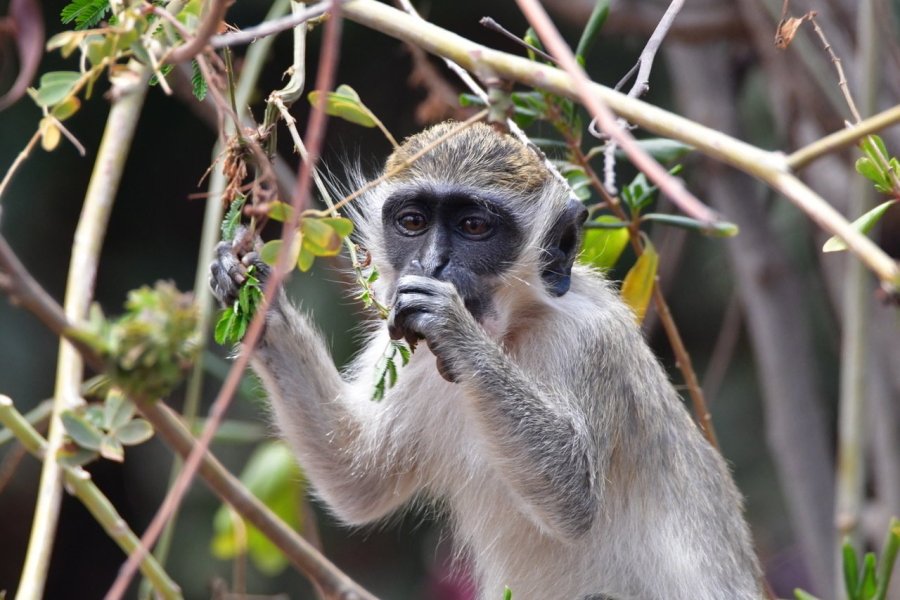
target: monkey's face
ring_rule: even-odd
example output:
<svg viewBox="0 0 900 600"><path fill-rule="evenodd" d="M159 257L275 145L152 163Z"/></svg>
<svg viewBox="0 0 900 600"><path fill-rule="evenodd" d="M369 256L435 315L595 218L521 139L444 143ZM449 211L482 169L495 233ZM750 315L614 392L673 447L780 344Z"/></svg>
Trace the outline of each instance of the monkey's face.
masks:
<svg viewBox="0 0 900 600"><path fill-rule="evenodd" d="M470 313L480 322L491 309L491 298L503 275L518 258L525 240L522 229L512 216L508 200L485 190L474 190L446 184L400 186L387 199L382 208L382 232L387 258L399 279L405 275L419 275L451 283L455 287Z"/></svg>

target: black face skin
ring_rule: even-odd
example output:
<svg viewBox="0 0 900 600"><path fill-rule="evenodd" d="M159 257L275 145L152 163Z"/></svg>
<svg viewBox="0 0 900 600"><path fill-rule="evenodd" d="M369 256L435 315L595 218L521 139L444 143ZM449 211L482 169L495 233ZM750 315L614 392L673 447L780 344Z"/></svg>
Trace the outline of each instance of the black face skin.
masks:
<svg viewBox="0 0 900 600"><path fill-rule="evenodd" d="M382 224L388 261L397 272L398 279L404 275L421 275L452 283L472 315L479 321L491 310L490 299L501 275L518 258L524 238L521 228L512 217L506 200L487 193L450 185L416 186L398 190L385 203L382 210Z"/></svg>

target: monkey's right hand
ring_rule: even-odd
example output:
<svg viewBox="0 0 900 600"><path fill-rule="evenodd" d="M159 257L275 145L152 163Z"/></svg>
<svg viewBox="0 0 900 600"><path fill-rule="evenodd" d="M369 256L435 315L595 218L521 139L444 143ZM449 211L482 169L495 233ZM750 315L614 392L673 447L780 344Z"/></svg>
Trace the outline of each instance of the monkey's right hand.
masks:
<svg viewBox="0 0 900 600"><path fill-rule="evenodd" d="M260 238L256 236L251 239L249 231L246 227L240 227L232 241L224 240L218 243L215 249L215 257L210 266L210 274L209 283L214 295L223 306L231 306L237 300L241 285L246 281L248 267L255 266L255 271L254 275L263 285L271 272L271 268L260 259L258 252L262 245Z"/></svg>

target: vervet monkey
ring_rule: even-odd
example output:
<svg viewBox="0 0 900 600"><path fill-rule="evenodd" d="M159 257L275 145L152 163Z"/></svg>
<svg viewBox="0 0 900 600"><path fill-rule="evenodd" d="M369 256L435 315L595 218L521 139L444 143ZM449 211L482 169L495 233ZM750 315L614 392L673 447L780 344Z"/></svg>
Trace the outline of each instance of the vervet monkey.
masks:
<svg viewBox="0 0 900 600"><path fill-rule="evenodd" d="M270 394L276 422L322 500L344 524L359 525L377 521L415 500L445 505L459 547L470 557L481 600L501 600L506 585L516 600L760 600L760 576L738 493L721 456L700 434L616 290L595 270L574 264L587 212L531 149L483 124L456 134L357 200L353 214L359 238L382 277L375 284L376 295L392 309L388 322L379 324L349 370L339 374L319 333L279 292L271 305L253 366ZM226 306L234 300L247 263L258 262L254 253L238 257L235 244L222 242L212 269L212 286ZM372 401L376 367L391 338L423 339L381 402ZM410 137L386 162L389 171L449 131L453 124L442 124Z"/></svg>

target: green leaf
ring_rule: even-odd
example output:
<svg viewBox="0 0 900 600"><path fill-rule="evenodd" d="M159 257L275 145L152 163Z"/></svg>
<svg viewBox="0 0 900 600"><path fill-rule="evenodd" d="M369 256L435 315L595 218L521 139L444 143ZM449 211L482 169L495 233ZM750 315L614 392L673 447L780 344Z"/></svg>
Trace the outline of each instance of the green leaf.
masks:
<svg viewBox="0 0 900 600"><path fill-rule="evenodd" d="M577 45L575 54L577 59L584 65L586 55L598 38L600 30L604 24L609 14L610 0L597 0Z"/></svg>
<svg viewBox="0 0 900 600"><path fill-rule="evenodd" d="M46 47L48 52L56 49L60 49L61 57L68 58L78 47L80 41L84 38L85 34L72 31L65 31L55 35L48 40Z"/></svg>
<svg viewBox="0 0 900 600"><path fill-rule="evenodd" d="M234 343L232 333L235 329L237 316L233 307L226 307L220 316L216 324L214 332L214 339L217 344L223 345L229 343Z"/></svg>
<svg viewBox="0 0 900 600"><path fill-rule="evenodd" d="M124 458L124 448L117 438L111 435L103 436L99 451L101 456L109 460L117 462L123 462Z"/></svg>
<svg viewBox="0 0 900 600"><path fill-rule="evenodd" d="M276 239L265 243L260 250L259 254L261 259L267 264L273 266L277 264L283 243L281 239ZM290 263L295 263L301 251L302 244L301 235L297 232L294 236L289 258Z"/></svg>
<svg viewBox="0 0 900 600"><path fill-rule="evenodd" d="M890 185L889 179L878 164L871 159L866 157L860 157L855 164L856 171L874 183L880 189Z"/></svg>
<svg viewBox="0 0 900 600"><path fill-rule="evenodd" d="M804 591L799 589L794 589L795 600L819 600L818 598Z"/></svg>
<svg viewBox="0 0 900 600"><path fill-rule="evenodd" d="M316 255L311 252L304 246L300 251L297 260L297 267L302 272L306 272L310 270L314 263Z"/></svg>
<svg viewBox="0 0 900 600"><path fill-rule="evenodd" d="M860 144L862 151L876 164L880 164L881 162L880 158L887 160L889 156L886 145L881 137L877 135L870 135L863 139Z"/></svg>
<svg viewBox="0 0 900 600"><path fill-rule="evenodd" d="M194 59L191 64L192 66L192 77L191 75L192 90L193 94L197 100L202 102L206 97L208 89L207 83L199 67L199 63Z"/></svg>
<svg viewBox="0 0 900 600"><path fill-rule="evenodd" d="M246 196L238 195L231 203L228 210L225 215L221 227L222 240L229 241L233 240L239 227L242 210L246 200Z"/></svg>
<svg viewBox="0 0 900 600"><path fill-rule="evenodd" d="M49 107L59 103L72 93L76 84L81 79L81 73L73 71L52 71L41 76L39 87L34 95L34 99L40 106Z"/></svg>
<svg viewBox="0 0 900 600"><path fill-rule="evenodd" d="M114 42L110 37L102 36L92 36L87 37L88 40L86 52L88 58L92 65L97 66L102 65L106 59L114 59L116 54L115 49Z"/></svg>
<svg viewBox="0 0 900 600"><path fill-rule="evenodd" d="M877 600L885 600L892 576L898 553L900 553L900 521L894 516L889 523L888 532L882 547L880 561L878 571L878 588L874 598Z"/></svg>
<svg viewBox="0 0 900 600"><path fill-rule="evenodd" d="M290 220L293 213L293 207L289 204L279 201L274 201L269 204L268 215L270 219L280 222L285 222Z"/></svg>
<svg viewBox="0 0 900 600"><path fill-rule="evenodd" d="M714 237L733 237L739 233L739 229L736 224L724 221L721 221L710 224L680 215L676 215L653 213L649 213L641 216L640 221L653 221L673 226L698 232L702 234Z"/></svg>
<svg viewBox="0 0 900 600"><path fill-rule="evenodd" d="M411 357L412 352L410 348L404 341L400 340L392 340L392 344L396 352L400 355L401 359L401 364L404 366L408 364Z"/></svg>
<svg viewBox="0 0 900 600"><path fill-rule="evenodd" d="M877 590L876 575L876 558L874 553L870 552L865 555L862 575L857 589L856 598L859 600L871 600L874 596Z"/></svg>
<svg viewBox="0 0 900 600"><path fill-rule="evenodd" d="M321 218L320 221L335 230L338 236L345 238L352 234L354 228L353 223L350 219L338 217Z"/></svg>
<svg viewBox="0 0 900 600"><path fill-rule="evenodd" d="M70 410L61 413L61 420L66 432L69 436L79 447L87 450L96 451L100 450L103 439L103 433L83 417Z"/></svg>
<svg viewBox="0 0 900 600"><path fill-rule="evenodd" d="M99 23L110 10L109 0L75 0L64 6L60 14L62 24L68 24L74 21L76 29L83 29L90 28Z"/></svg>
<svg viewBox="0 0 900 600"><path fill-rule="evenodd" d="M849 598L854 597L859 584L859 577L857 557L854 549L849 541L845 541L842 547L842 558L844 582Z"/></svg>
<svg viewBox="0 0 900 600"><path fill-rule="evenodd" d="M643 252L634 265L627 274L622 284L621 293L622 298L632 309L638 324L642 323L654 288L658 265L659 257L652 243L647 241Z"/></svg>
<svg viewBox="0 0 900 600"><path fill-rule="evenodd" d="M150 439L153 435L154 431L150 423L143 419L138 418L129 422L115 431L115 436L120 443L127 446L131 446L140 444Z"/></svg>
<svg viewBox="0 0 900 600"><path fill-rule="evenodd" d="M512 594L512 590L507 586L505 586L504 589L503 600L512 600L513 596Z"/></svg>
<svg viewBox="0 0 900 600"><path fill-rule="evenodd" d="M628 243L630 235L626 225L613 216L609 215L602 215L591 223L600 223L619 224L618 228L604 229L589 229L585 231L582 249L579 259L582 263L588 264L600 269L607 270L614 267Z"/></svg>
<svg viewBox="0 0 900 600"><path fill-rule="evenodd" d="M103 418L103 426L105 430L110 431L118 429L128 423L134 415L136 408L133 402L126 398L120 389L116 388L112 388L107 395L104 403Z"/></svg>
<svg viewBox="0 0 900 600"><path fill-rule="evenodd" d="M479 97L473 94L465 93L461 93L458 99L460 107L486 107L486 102Z"/></svg>
<svg viewBox="0 0 900 600"><path fill-rule="evenodd" d="M269 442L259 446L248 462L240 477L245 486L262 502L294 530L299 529L302 524L298 510L304 487L303 477L294 460L292 452L281 442ZM217 512L214 518L215 535L211 543L213 555L221 559L230 559L239 554L247 552L256 567L269 576L275 575L287 566L287 560L276 546L251 525L246 524L247 534L243 547L239 546L235 532L234 513L223 505Z"/></svg>
<svg viewBox="0 0 900 600"><path fill-rule="evenodd" d="M69 118L79 110L81 103L77 97L72 96L61 102L56 104L50 112L51 115L60 121L63 121Z"/></svg>
<svg viewBox="0 0 900 600"><path fill-rule="evenodd" d="M659 162L666 163L679 159L695 149L691 146L683 143L679 141L667 138L646 138L637 141L639 146ZM624 159L628 157L623 150L617 147L615 155L617 159Z"/></svg>
<svg viewBox="0 0 900 600"><path fill-rule="evenodd" d="M335 92L325 92L325 111L328 115L337 117L365 127L376 127L377 122L371 110L363 104L359 96L350 86L340 85ZM316 108L320 105L321 91L315 90L308 94L309 103Z"/></svg>
<svg viewBox="0 0 900 600"><path fill-rule="evenodd" d="M166 77L173 69L175 65L167 64L161 66L158 71L152 75L149 81L149 86L158 86L160 77ZM147 61L149 63L149 57Z"/></svg>
<svg viewBox="0 0 900 600"><path fill-rule="evenodd" d="M851 223L852 227L863 234L867 234L879 221L890 206L898 202L898 199L892 199L881 204L872 209ZM833 252L842 251L847 249L845 242L837 236L833 236L826 241L822 249L823 252Z"/></svg>
<svg viewBox="0 0 900 600"><path fill-rule="evenodd" d="M340 252L341 244L341 238L332 226L326 223L324 219L307 218L303 220L301 225L303 249L316 256L334 256Z"/></svg>

